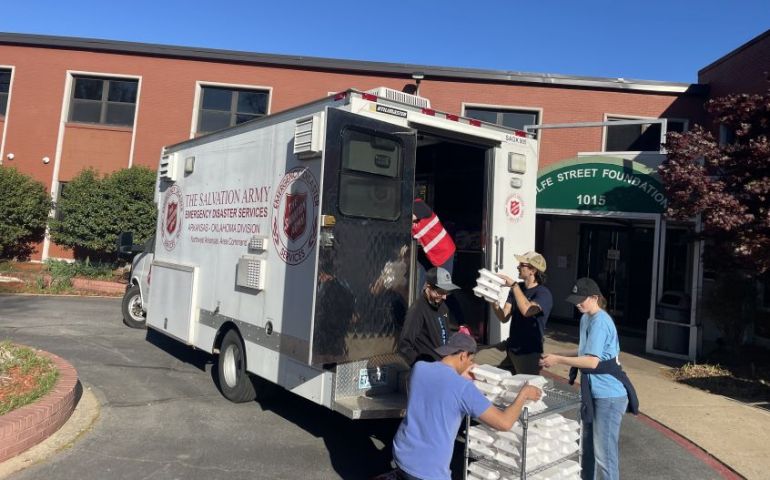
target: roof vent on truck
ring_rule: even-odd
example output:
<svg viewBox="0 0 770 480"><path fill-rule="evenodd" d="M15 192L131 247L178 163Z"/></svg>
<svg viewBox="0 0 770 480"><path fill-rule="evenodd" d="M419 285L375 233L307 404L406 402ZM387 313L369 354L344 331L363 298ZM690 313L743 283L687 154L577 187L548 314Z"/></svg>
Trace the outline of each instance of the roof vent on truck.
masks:
<svg viewBox="0 0 770 480"><path fill-rule="evenodd" d="M430 102L427 98L401 92L397 90L385 87L379 87L374 89L368 90L366 92L389 100L422 108L430 108Z"/></svg>

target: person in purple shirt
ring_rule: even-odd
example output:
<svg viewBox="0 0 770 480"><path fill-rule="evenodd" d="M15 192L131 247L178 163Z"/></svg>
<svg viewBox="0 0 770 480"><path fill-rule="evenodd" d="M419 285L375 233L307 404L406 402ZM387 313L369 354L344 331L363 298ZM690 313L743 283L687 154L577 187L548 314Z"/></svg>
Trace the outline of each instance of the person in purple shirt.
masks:
<svg viewBox="0 0 770 480"><path fill-rule="evenodd" d="M478 390L470 379L470 369L474 366L473 359L477 346L473 337L463 333L455 333L446 344L434 349L443 358L437 362L417 361L412 370L409 385L409 395L406 414L394 438L393 449L398 478L402 480L449 480L451 476L449 467L453 451L454 441L464 416L469 415L498 430L510 430L519 417L526 400L538 400L542 393L538 388L528 385L522 388L514 402L503 411L495 406Z"/></svg>

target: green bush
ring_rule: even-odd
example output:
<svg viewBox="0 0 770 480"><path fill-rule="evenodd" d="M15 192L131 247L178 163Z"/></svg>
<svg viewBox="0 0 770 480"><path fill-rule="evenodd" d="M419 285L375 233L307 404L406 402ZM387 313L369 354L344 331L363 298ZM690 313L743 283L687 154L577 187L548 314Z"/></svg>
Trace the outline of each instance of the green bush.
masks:
<svg viewBox="0 0 770 480"><path fill-rule="evenodd" d="M69 182L57 205L57 219L51 222L50 231L52 239L58 244L74 248L75 258L94 258L104 260L115 259L117 235L123 231L133 231L135 243L141 243L154 234L157 213L153 201L156 174L150 169L143 167L133 167L128 169L123 169L101 178L92 168L84 170Z"/></svg>
<svg viewBox="0 0 770 480"><path fill-rule="evenodd" d="M70 279L74 277L83 277L95 279L112 279L116 265L109 263L95 262L93 263L88 260L71 262L56 260L46 260L46 269L54 279L61 278L65 278Z"/></svg>
<svg viewBox="0 0 770 480"><path fill-rule="evenodd" d="M30 177L19 172L14 168L0 167L0 258L11 258L16 257L22 259L28 258L37 243L41 242L44 237L46 222L52 206L52 202L44 186Z"/></svg>

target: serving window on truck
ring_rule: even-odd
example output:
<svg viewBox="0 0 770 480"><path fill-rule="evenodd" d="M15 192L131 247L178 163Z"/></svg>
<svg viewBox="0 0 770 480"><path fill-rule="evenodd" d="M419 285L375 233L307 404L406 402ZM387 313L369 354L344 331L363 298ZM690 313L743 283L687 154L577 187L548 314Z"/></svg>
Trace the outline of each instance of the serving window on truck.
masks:
<svg viewBox="0 0 770 480"><path fill-rule="evenodd" d="M340 213L350 216L394 221L399 218L401 207L401 194L400 167L402 146L398 140L376 133L347 127L342 133L342 163L340 171L339 200Z"/></svg>

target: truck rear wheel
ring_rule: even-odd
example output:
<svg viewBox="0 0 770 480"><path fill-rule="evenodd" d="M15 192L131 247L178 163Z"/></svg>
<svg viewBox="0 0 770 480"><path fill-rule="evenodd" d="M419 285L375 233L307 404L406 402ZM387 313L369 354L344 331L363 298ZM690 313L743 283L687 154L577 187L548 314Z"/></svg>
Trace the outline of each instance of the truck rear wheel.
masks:
<svg viewBox="0 0 770 480"><path fill-rule="evenodd" d="M246 360L243 342L238 332L234 329L228 331L223 338L217 362L218 383L223 396L234 403L241 403L251 401L256 398L256 391L252 379L246 370Z"/></svg>
<svg viewBox="0 0 770 480"><path fill-rule="evenodd" d="M133 285L127 289L122 300L122 306L123 320L126 325L132 328L142 329L146 328L146 319L142 307L142 303L140 287L137 285Z"/></svg>

